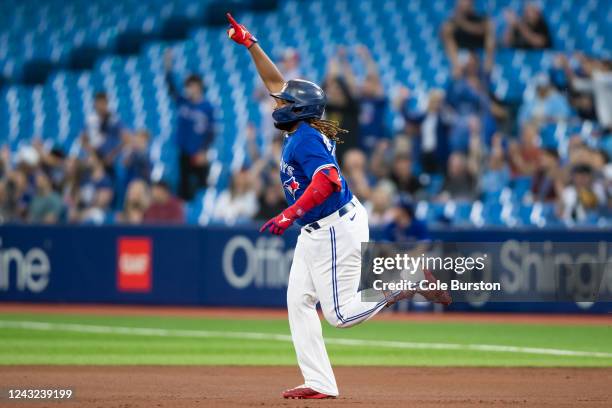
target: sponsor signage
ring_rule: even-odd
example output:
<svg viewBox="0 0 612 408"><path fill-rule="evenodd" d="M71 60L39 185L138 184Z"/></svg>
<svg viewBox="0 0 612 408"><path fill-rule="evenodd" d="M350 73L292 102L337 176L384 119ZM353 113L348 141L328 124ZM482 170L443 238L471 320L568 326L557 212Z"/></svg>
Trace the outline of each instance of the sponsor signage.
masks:
<svg viewBox="0 0 612 408"><path fill-rule="evenodd" d="M256 226L244 225L232 227L216 226L202 227L122 226L39 226L1 225L0 230L0 301L53 302L264 307L285 307L287 282L299 229L292 228L281 237L259 234ZM612 310L612 302L607 301L612 290L610 237L608 231L575 231L527 230L500 231L443 229L431 231L433 240L453 243L458 255L480 257L483 251L488 253L486 264L491 264L492 276L476 275L469 281L501 282L505 299L479 298L450 305L452 310L520 311L529 312L593 312L606 313ZM580 295L549 301L558 291L549 289L563 288L565 293ZM484 245L472 243L495 243L496 251L486 251ZM545 280L536 277L550 275L559 279ZM374 229L370 233L373 240L377 239L378 230ZM465 280L466 272L456 278ZM453 271L462 265L455 262ZM449 255L459 260L450 250ZM418 262L427 262L425 257Z"/></svg>
<svg viewBox="0 0 612 408"><path fill-rule="evenodd" d="M152 288L152 242L150 238L146 237L119 237L117 242L117 286L120 292L150 292Z"/></svg>

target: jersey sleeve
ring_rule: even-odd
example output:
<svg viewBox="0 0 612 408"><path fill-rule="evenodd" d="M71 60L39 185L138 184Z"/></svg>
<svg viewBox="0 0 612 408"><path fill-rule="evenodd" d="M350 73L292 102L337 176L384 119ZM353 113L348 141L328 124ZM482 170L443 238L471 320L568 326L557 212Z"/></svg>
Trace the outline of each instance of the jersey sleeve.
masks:
<svg viewBox="0 0 612 408"><path fill-rule="evenodd" d="M320 170L330 167L337 167L332 153L335 147L333 143L321 135L311 134L306 134L294 156L296 160L301 166L306 176L310 179Z"/></svg>

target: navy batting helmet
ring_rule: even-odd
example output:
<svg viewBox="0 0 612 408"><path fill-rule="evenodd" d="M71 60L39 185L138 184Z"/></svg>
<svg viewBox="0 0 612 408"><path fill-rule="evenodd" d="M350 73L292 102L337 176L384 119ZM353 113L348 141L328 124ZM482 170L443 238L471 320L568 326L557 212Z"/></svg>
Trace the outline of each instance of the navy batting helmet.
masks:
<svg viewBox="0 0 612 408"><path fill-rule="evenodd" d="M326 97L324 91L317 85L309 81L298 79L288 80L279 93L270 93L272 97L283 100L290 104L277 109L272 113L273 118L278 124L289 123L310 118L321 118L324 112L326 104Z"/></svg>

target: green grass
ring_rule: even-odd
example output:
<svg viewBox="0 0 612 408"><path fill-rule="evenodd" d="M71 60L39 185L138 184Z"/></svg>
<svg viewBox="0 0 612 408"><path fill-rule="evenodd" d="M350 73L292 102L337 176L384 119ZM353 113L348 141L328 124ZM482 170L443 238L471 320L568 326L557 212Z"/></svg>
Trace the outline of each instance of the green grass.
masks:
<svg viewBox="0 0 612 408"><path fill-rule="evenodd" d="M171 330L213 331L225 333L244 332L289 335L288 323L282 320L233 320L198 318L158 317L80 316L14 314L0 314L0 364L140 364L205 365L295 365L294 351L290 342L265 339L178 337ZM373 321L350 329L334 329L324 323L324 335L326 339L340 339L469 345L479 344L592 352L612 353L612 326L581 326L466 323L441 323ZM601 366L612 367L612 354L603 357L591 356L567 356L472 350L443 350L327 344L332 363L339 365L495 366ZM43 330L5 327L8 322L22 321L136 328L155 328L169 330L166 337L150 336L138 334L90 333L61 330L53 326Z"/></svg>

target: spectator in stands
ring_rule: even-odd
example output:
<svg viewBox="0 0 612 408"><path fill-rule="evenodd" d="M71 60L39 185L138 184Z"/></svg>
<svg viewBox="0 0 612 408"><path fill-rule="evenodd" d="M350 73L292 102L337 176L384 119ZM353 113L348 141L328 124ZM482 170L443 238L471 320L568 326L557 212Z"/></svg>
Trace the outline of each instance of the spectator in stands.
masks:
<svg viewBox="0 0 612 408"><path fill-rule="evenodd" d="M577 165L572 170L572 179L569 185L563 190L560 203L560 213L566 222L583 222L588 221L591 215L602 209L607 203L605 190L601 183L594 180L592 167L588 165Z"/></svg>
<svg viewBox="0 0 612 408"><path fill-rule="evenodd" d="M466 55L464 64L452 67L452 77L447 86L445 102L455 115L451 119L453 125L449 134L449 138L452 148L466 151L469 138L470 128L469 118L473 115L477 116L480 122L481 131L488 147L492 136L498 129L501 123L507 128L511 125L509 121L510 116L506 107L491 91L491 76L492 64L482 65L477 54L472 52Z"/></svg>
<svg viewBox="0 0 612 408"><path fill-rule="evenodd" d="M267 182L263 183L262 189L258 196L258 207L259 209L254 218L258 220L267 220L282 212L286 207L286 203L284 195L283 188L278 181L278 177L274 177L273 179L268 178ZM278 170L274 167L274 172L276 176Z"/></svg>
<svg viewBox="0 0 612 408"><path fill-rule="evenodd" d="M83 209L78 216L78 221L86 223L90 223L98 225L112 222L112 205L114 197L114 184L111 178L107 175L103 160L97 153L93 152L89 160L87 172L83 183L80 187L81 208Z"/></svg>
<svg viewBox="0 0 612 408"><path fill-rule="evenodd" d="M404 135L398 135L393 139L393 143L388 139L384 139L377 142L372 153L371 152L369 163L369 172L372 177L377 180L385 179L390 177L393 158L396 153L410 153L410 148L404 149L401 147L396 146L398 141L402 142L408 138Z"/></svg>
<svg viewBox="0 0 612 408"><path fill-rule="evenodd" d="M32 147L36 150L40 159L40 169L44 171L49 177L54 190L61 191L65 178L65 168L66 156L64 152L61 148L55 146L48 151L40 138L36 138L32 143Z"/></svg>
<svg viewBox="0 0 612 408"><path fill-rule="evenodd" d="M427 107L425 111L421 112L411 112L406 109L407 103L400 104L404 107L402 112L405 119L408 123L414 126L417 131L417 136L414 141L415 143L414 149L418 158L419 158L421 170L426 173L439 173L444 171L449 154L449 129L452 125L452 115L444 107L444 100L445 96L443 91L438 89L433 89L429 94Z"/></svg>
<svg viewBox="0 0 612 408"><path fill-rule="evenodd" d="M114 177L115 172L114 167L115 161L128 137L129 133L127 129L116 115L110 111L108 97L105 92L98 92L94 97L94 113L88 117L85 129L82 131L80 139L82 148L89 154L95 152L101 159L110 177Z"/></svg>
<svg viewBox="0 0 612 408"><path fill-rule="evenodd" d="M286 204L283 187L278 180L278 160L284 139L283 135L277 131L271 143L265 147L263 154L260 153L260 150L256 142L256 131L254 125L249 125L247 129L247 145L251 161L253 164L250 169L251 177L255 184L255 189L257 193L258 209L255 219L260 220L267 220L286 209Z"/></svg>
<svg viewBox="0 0 612 408"><path fill-rule="evenodd" d="M597 119L600 125L609 132L612 132L612 59L606 60L599 60L595 66L592 73L595 108L597 115Z"/></svg>
<svg viewBox="0 0 612 408"><path fill-rule="evenodd" d="M414 204L406 197L401 196L393 209L393 221L386 226L383 231L383 236L385 240L393 242L409 243L413 242L418 245L414 250L420 255L426 249L419 242L430 240L430 236L426 224L415 217Z"/></svg>
<svg viewBox="0 0 612 408"><path fill-rule="evenodd" d="M98 225L111 223L113 219L112 216L112 210L111 205L113 198L114 191L111 187L101 186L95 189L93 203L82 212L81 222L86 223L90 223Z"/></svg>
<svg viewBox="0 0 612 408"><path fill-rule="evenodd" d="M519 111L519 124L523 125L527 122L533 122L539 125L544 123L555 122L568 119L570 115L570 108L566 99L551 85L549 76L545 74L539 74L535 80L535 95L524 102Z"/></svg>
<svg viewBox="0 0 612 408"><path fill-rule="evenodd" d="M347 182L352 192L363 202L367 201L370 197L371 192L369 176L367 170L367 158L361 150L357 149L351 149L345 153L342 168L342 174Z"/></svg>
<svg viewBox="0 0 612 408"><path fill-rule="evenodd" d="M75 156L67 158L65 162L65 175L60 192L67 209L67 222L78 222L79 213L84 207L82 202L80 188L85 175L85 167L81 161Z"/></svg>
<svg viewBox="0 0 612 408"><path fill-rule="evenodd" d="M323 88L327 96L326 118L338 122L341 128L345 129L349 132L341 135L343 143L337 144L336 149L336 155L339 160L343 160L347 151L351 149L359 147L360 137L359 133L360 129L359 123L360 107L359 97L356 91L356 86L355 79L344 48L339 47L337 51L337 56L330 59L327 70L326 76L323 82Z"/></svg>
<svg viewBox="0 0 612 408"><path fill-rule="evenodd" d="M468 128L469 132L467 149L468 159L468 166L473 174L477 176L481 174L484 163L487 148L485 146L485 142L480 119L476 116L471 116L468 120Z"/></svg>
<svg viewBox="0 0 612 408"><path fill-rule="evenodd" d="M8 145L3 145L0 149L0 179L4 179L8 174L11 168L11 153L10 149Z"/></svg>
<svg viewBox="0 0 612 408"><path fill-rule="evenodd" d="M79 187L79 207L85 209L95 204L94 203L96 198L97 191L102 190L110 190L111 194L113 191L114 185L111 178L107 174L103 159L95 152L93 152L87 161L84 168L76 170L83 172L79 177L80 184ZM77 167L80 163L76 163Z"/></svg>
<svg viewBox="0 0 612 408"><path fill-rule="evenodd" d="M472 167L468 165L468 160L464 153L454 152L449 157L447 174L442 187L442 191L437 198L444 202L449 200L472 201L477 198L477 174L475 174Z"/></svg>
<svg viewBox="0 0 612 408"><path fill-rule="evenodd" d="M175 138L179 153L180 178L179 183L179 196L184 200L191 200L198 189L206 186L209 168L208 157L208 151L214 140L215 134L214 107L204 98L204 84L202 79L199 75L191 74L184 80L184 96L179 93L174 84L171 71L173 62L171 51L169 49L164 56L164 63L166 72L165 76L169 93L176 103L177 113L177 123L175 133Z"/></svg>
<svg viewBox="0 0 612 408"><path fill-rule="evenodd" d="M483 194L490 194L488 195L499 193L503 188L507 186L510 180L510 170L506 159L503 142L503 138L501 134L497 133L493 137L489 156L484 159L486 162L486 168L483 173L481 179L481 184L480 188Z"/></svg>
<svg viewBox="0 0 612 408"><path fill-rule="evenodd" d="M59 194L53 190L53 187L50 179L43 171L39 171L35 177L36 189L36 193L30 204L28 212L28 221L35 223L54 224L59 221L62 214L63 208L62 200Z"/></svg>
<svg viewBox="0 0 612 408"><path fill-rule="evenodd" d="M592 68L591 59L581 53L574 53L571 58L571 63L565 53L559 53L555 57L548 73L555 88L561 92L566 93L571 106L580 118L586 120L596 120L595 104L593 94L593 85L591 80Z"/></svg>
<svg viewBox="0 0 612 408"><path fill-rule="evenodd" d="M7 194L7 181L5 177L0 177L0 225L8 222L12 221L12 215L9 208L9 204Z"/></svg>
<svg viewBox="0 0 612 408"><path fill-rule="evenodd" d="M557 150L553 148L546 148L541 151L540 160L532 180L531 193L534 201L543 202L549 202L556 201L561 195L563 188L563 178L559 161L559 155Z"/></svg>
<svg viewBox="0 0 612 408"><path fill-rule="evenodd" d="M29 191L28 181L26 173L20 169L16 169L9 172L4 180L4 193L2 197L2 213L5 222L8 221L19 221L25 219L28 206L31 200L31 194Z"/></svg>
<svg viewBox="0 0 612 408"><path fill-rule="evenodd" d="M251 174L248 169L242 169L233 175L230 187L221 193L217 200L213 215L213 219L218 222L222 222L230 225L239 222L250 220L254 217L258 210L258 201Z"/></svg>
<svg viewBox="0 0 612 408"><path fill-rule="evenodd" d="M391 176L391 179L395 184L400 193L408 194L412 199L418 193L423 186L418 179L413 173L413 163L409 154L397 154L393 161Z"/></svg>
<svg viewBox="0 0 612 408"><path fill-rule="evenodd" d="M150 194L149 187L146 182L141 179L134 179L128 186L126 196L124 202L124 207L122 212L118 214L117 219L118 222L126 224L139 224L143 223L145 213L149 206L150 200Z"/></svg>
<svg viewBox="0 0 612 408"><path fill-rule="evenodd" d="M464 49L472 51L485 48L485 66L492 66L495 44L494 27L492 22L487 16L478 14L474 9L473 0L457 0L453 14L442 26L441 34L447 55L449 57L452 66L459 66L459 49Z"/></svg>
<svg viewBox="0 0 612 408"><path fill-rule="evenodd" d="M387 137L386 123L385 122L388 105L388 100L384 93L384 89L382 85L378 68L367 47L362 45L357 47L357 53L363 62L366 68L366 75L360 89L360 114L359 118L360 128L361 147L367 152L371 151L379 140Z"/></svg>
<svg viewBox="0 0 612 408"><path fill-rule="evenodd" d="M570 69L568 59L565 53L559 51L554 57L551 65L548 70L548 75L550 79L551 83L558 91L563 92L568 91L569 83L568 73L566 70Z"/></svg>
<svg viewBox="0 0 612 408"><path fill-rule="evenodd" d="M509 8L505 10L504 16L507 23L507 27L504 36L504 44L508 47L528 49L544 49L553 47L552 40L548 26L543 16L540 8L534 2L528 2L523 9L523 15L519 17L514 10Z"/></svg>
<svg viewBox="0 0 612 408"><path fill-rule="evenodd" d="M36 149L30 145L22 145L18 151L16 157L16 169L20 170L25 175L27 183L28 192L33 193L35 187L34 184L34 175L39 170L41 158Z"/></svg>
<svg viewBox="0 0 612 408"><path fill-rule="evenodd" d="M530 176L534 174L539 165L541 154L540 141L537 127L531 123L526 123L522 129L520 142L511 141L509 145L509 158L513 177L522 176Z"/></svg>
<svg viewBox="0 0 612 408"><path fill-rule="evenodd" d="M124 164L126 175L126 181L127 183L138 178L149 182L152 165L149 156L149 144L150 136L147 130L141 129L134 134L129 140L124 151L123 166Z"/></svg>
<svg viewBox="0 0 612 408"><path fill-rule="evenodd" d="M482 64L480 58L476 52L469 52L464 54L458 64L451 66L452 72L452 79L448 87L446 94L446 102L460 114L471 113L476 113L482 110L483 99L487 98L490 82L491 66Z"/></svg>
<svg viewBox="0 0 612 408"><path fill-rule="evenodd" d="M394 183L389 180L383 179L377 183L372 192L370 200L363 204L368 212L369 225L375 226L388 225L393 219L393 212L392 208L393 198L397 191Z"/></svg>
<svg viewBox="0 0 612 408"><path fill-rule="evenodd" d="M592 148L591 151L591 157L592 157L590 161L596 174L600 178L606 178L606 168L612 166L609 156L604 150Z"/></svg>
<svg viewBox="0 0 612 408"><path fill-rule="evenodd" d="M158 181L152 185L151 194L151 203L144 213L144 223L167 224L183 224L185 220L184 210L182 201L173 195L167 183L163 181ZM140 201L142 205L145 201Z"/></svg>
<svg viewBox="0 0 612 408"><path fill-rule="evenodd" d="M276 130L273 135L269 143L265 143L261 148L257 142L257 134L256 127L252 124L248 124L246 131L246 137L248 157L249 162L252 163L252 173L256 178L263 169L270 165L277 169L278 165L278 157L280 157L285 138L283 132Z"/></svg>
<svg viewBox="0 0 612 408"><path fill-rule="evenodd" d="M550 71L557 87L562 90L567 90L571 105L582 119L587 120L598 121L604 128L612 129L612 115L610 107L612 103L612 62L590 57L578 52L572 56L571 61L563 54L558 54Z"/></svg>
<svg viewBox="0 0 612 408"><path fill-rule="evenodd" d="M287 48L283 50L281 61L279 65L279 68L284 78L291 79L300 78L302 77L300 67L299 65L300 61L300 56L296 49L291 47L287 47Z"/></svg>

